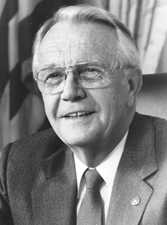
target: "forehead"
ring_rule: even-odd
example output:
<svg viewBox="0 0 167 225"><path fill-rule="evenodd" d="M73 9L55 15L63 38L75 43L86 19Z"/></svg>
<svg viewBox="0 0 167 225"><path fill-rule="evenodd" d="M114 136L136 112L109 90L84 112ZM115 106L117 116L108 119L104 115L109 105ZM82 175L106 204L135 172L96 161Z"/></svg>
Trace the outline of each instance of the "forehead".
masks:
<svg viewBox="0 0 167 225"><path fill-rule="evenodd" d="M114 59L116 54L117 38L115 30L105 25L94 23L85 23L87 22L79 23L59 22L52 27L47 33L43 39L40 45L39 54L39 65L43 66L51 64L55 64L58 66L68 66L75 65L78 63L89 63L93 62L106 64L107 65L111 63L112 59Z"/></svg>

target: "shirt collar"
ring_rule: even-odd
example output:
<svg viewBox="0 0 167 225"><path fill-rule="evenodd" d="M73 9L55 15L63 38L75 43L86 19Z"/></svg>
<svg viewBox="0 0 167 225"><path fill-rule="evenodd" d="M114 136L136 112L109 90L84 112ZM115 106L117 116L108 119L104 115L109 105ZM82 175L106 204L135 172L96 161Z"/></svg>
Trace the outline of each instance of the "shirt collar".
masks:
<svg viewBox="0 0 167 225"><path fill-rule="evenodd" d="M128 132L127 132L122 139L110 154L96 167L97 170L107 185L109 185L114 182L113 181L118 167L124 148L125 144L127 138ZM79 160L75 153L74 154L74 159L76 171L77 183L78 190L79 190L81 179L83 175L83 174L88 167L83 163Z"/></svg>
<svg viewBox="0 0 167 225"><path fill-rule="evenodd" d="M128 133L127 132L123 138L109 155L96 167L96 169L99 173L107 185L108 185L112 184L115 177L116 172L122 155L123 153L126 140L127 136Z"/></svg>
<svg viewBox="0 0 167 225"><path fill-rule="evenodd" d="M74 158L76 171L77 183L78 190L79 190L81 179L85 171L88 167L83 163L82 164L82 160L81 162L76 155L77 154L74 154Z"/></svg>

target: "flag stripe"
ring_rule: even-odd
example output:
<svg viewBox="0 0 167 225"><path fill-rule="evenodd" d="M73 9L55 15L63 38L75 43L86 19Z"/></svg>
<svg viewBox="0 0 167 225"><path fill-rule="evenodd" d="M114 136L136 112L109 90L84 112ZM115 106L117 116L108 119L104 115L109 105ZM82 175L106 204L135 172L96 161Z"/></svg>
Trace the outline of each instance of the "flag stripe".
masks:
<svg viewBox="0 0 167 225"><path fill-rule="evenodd" d="M19 19L20 21L24 19L30 15L32 13L34 9L38 4L41 0L18 0L19 2Z"/></svg>
<svg viewBox="0 0 167 225"><path fill-rule="evenodd" d="M0 103L0 131L1 129L0 136L0 147L2 147L6 145L6 144L10 142L11 129L10 128L9 112L10 102L9 92L10 86L8 81L5 87L2 96L1 94Z"/></svg>
<svg viewBox="0 0 167 225"><path fill-rule="evenodd" d="M11 77L10 80L10 119L12 119L17 113L23 102L25 98L28 93L28 91L24 85L21 78L21 64L19 63L18 62L14 69L10 72Z"/></svg>
<svg viewBox="0 0 167 225"><path fill-rule="evenodd" d="M0 59L3 59L3 63L0 63L0 75L1 79L0 86L0 97L1 97L6 84L9 78L9 71L8 46L8 23L10 20L16 13L18 9L17 1L15 0L8 0L5 5L0 20L0 28L1 32L0 39Z"/></svg>
<svg viewBox="0 0 167 225"><path fill-rule="evenodd" d="M1 15L0 21L0 25L5 25L3 24L7 25L8 21L10 21L11 18L17 13L18 9L18 4L17 0L11 0L13 1L9 0L6 0L6 5L5 3L4 9Z"/></svg>
<svg viewBox="0 0 167 225"><path fill-rule="evenodd" d="M0 18L1 20L1 16L5 6L6 2L6 0L1 0L0 3Z"/></svg>
<svg viewBox="0 0 167 225"><path fill-rule="evenodd" d="M18 18L18 14L15 14L9 22L8 25L8 55L9 67L9 71L13 69L17 63L18 61L18 52L17 50L19 46L18 43L18 34L17 30L18 24L17 25Z"/></svg>

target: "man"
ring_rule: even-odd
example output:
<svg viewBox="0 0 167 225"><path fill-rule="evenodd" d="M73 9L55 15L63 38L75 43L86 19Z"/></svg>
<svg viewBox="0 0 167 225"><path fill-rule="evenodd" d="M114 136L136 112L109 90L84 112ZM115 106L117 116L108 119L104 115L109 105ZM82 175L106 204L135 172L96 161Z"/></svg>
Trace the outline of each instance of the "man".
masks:
<svg viewBox="0 0 167 225"><path fill-rule="evenodd" d="M91 225L95 224L102 225L163 225L167 224L167 141L167 124L164 120L140 115L135 112L136 97L140 90L142 83L142 79L138 54L135 44L128 30L113 16L105 11L94 7L78 6L71 6L60 10L49 20L43 25L37 34L34 47L33 64L33 73L43 99L46 113L52 128L7 146L3 151L1 162L1 175L0 224L7 225Z"/></svg>

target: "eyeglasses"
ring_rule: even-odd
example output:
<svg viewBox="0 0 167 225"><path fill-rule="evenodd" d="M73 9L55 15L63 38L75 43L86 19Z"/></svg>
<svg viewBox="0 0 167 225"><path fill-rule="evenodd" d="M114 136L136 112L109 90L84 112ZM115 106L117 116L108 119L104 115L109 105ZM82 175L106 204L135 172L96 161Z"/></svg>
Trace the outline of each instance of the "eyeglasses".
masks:
<svg viewBox="0 0 167 225"><path fill-rule="evenodd" d="M80 87L86 88L87 89L91 89L102 88L107 86L111 84L113 81L114 76L113 75L117 72L113 73L112 71L101 66L95 65L87 65L83 65L71 66L68 68L57 67L51 66L48 68L43 69L36 75L35 79L41 92L47 94L55 94L59 93L63 91L67 76L73 75L75 83Z"/></svg>

